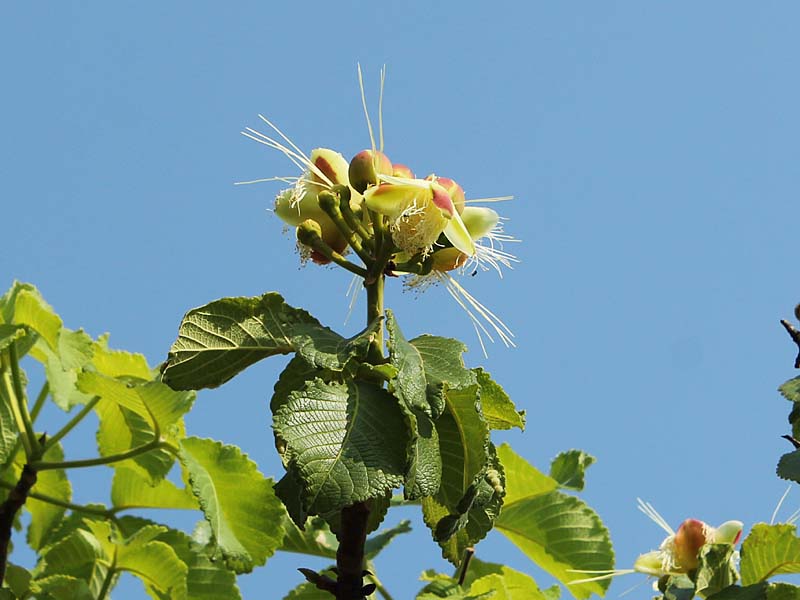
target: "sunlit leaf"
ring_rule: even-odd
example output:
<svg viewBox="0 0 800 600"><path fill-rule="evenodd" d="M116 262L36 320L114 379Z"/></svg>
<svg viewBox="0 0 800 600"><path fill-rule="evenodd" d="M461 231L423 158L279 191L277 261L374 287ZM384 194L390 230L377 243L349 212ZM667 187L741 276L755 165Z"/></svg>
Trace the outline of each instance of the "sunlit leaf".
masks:
<svg viewBox="0 0 800 600"><path fill-rule="evenodd" d="M550 477L556 480L561 487L581 491L584 487L586 470L595 462L596 458L581 450L574 449L560 453L552 462L550 469Z"/></svg>
<svg viewBox="0 0 800 600"><path fill-rule="evenodd" d="M63 517L65 509L56 505L29 497L24 506L31 515L31 521L27 535L27 540L32 549L39 550L47 541L47 537L54 527ZM72 491L64 469L49 469L38 472L37 481L33 489L36 492L64 502L70 502ZM48 462L61 462L64 458L63 451L59 443L48 449L42 459Z"/></svg>
<svg viewBox="0 0 800 600"><path fill-rule="evenodd" d="M739 578L738 573L733 563L734 547L729 544L706 544L700 550L699 559L700 563L694 576L697 593L705 597L712 595L736 583Z"/></svg>
<svg viewBox="0 0 800 600"><path fill-rule="evenodd" d="M304 531L296 526L288 517L284 517L283 524L286 534L279 550L284 551L328 558L335 558L338 545L335 535L331 532L325 520L319 517L310 517L304 525Z"/></svg>
<svg viewBox="0 0 800 600"><path fill-rule="evenodd" d="M506 536L533 561L564 584L583 577L575 571L599 571L613 569L614 556L608 532L595 512L580 500L557 491L546 491L557 482L541 473L511 450L508 445L502 445L497 451L506 473L506 495L503 511L495 523L495 528ZM608 580L569 585L569 591L580 600L587 598L593 593L603 595L609 584Z"/></svg>
<svg viewBox="0 0 800 600"><path fill-rule="evenodd" d="M179 328L178 338L171 348L163 373L163 381L175 389L196 389L217 387L254 363L269 356L297 352L313 365L322 369L342 370L349 360L357 356L363 356L377 331L378 323L351 339L347 340L321 324L307 312L287 305L278 293L268 293L260 297L224 298L192 310L185 315Z"/></svg>
<svg viewBox="0 0 800 600"><path fill-rule="evenodd" d="M800 539L796 535L796 529L794 525L784 524L768 525L764 523L754 525L742 544L741 551L741 570L742 584L746 586L752 584L758 583L778 574L800 573Z"/></svg>
<svg viewBox="0 0 800 600"><path fill-rule="evenodd" d="M516 427L524 431L525 423L525 411L517 411L515 405L499 384L492 379L490 375L481 368L473 369L479 386L482 409L489 428L495 430L504 430Z"/></svg>
<svg viewBox="0 0 800 600"><path fill-rule="evenodd" d="M362 382L346 385L315 380L300 391L292 392L285 403L274 413L273 426L277 435L286 442L289 460L303 484L305 505L310 514L328 513L367 499L382 496L388 491L402 484L407 452L408 435L406 422L396 400L384 390L374 385Z"/></svg>
<svg viewBox="0 0 800 600"><path fill-rule="evenodd" d="M119 350L113 350L108 347L108 335L103 335L94 343L92 363L98 372L109 377L131 377L146 380L151 380L153 374L147 363L146 358L141 354L127 352Z"/></svg>
<svg viewBox="0 0 800 600"><path fill-rule="evenodd" d="M8 324L0 323L0 351L1 351L7 348L13 343L25 337L26 335L26 330L23 326L19 325Z"/></svg>
<svg viewBox="0 0 800 600"><path fill-rule="evenodd" d="M53 350L41 341L37 343L32 354L43 363L52 399L61 408L66 411L79 404L84 404L91 399L91 395L78 390L77 381L80 371L92 360L92 339L84 332L62 328L59 333L57 350Z"/></svg>
<svg viewBox="0 0 800 600"><path fill-rule="evenodd" d="M181 461L188 470L192 489L222 551L229 566L237 572L250 572L254 566L263 565L280 545L284 536L281 520L284 510L273 491L271 480L267 479L257 470L257 466L235 446L225 446L212 440L190 437L181 441Z"/></svg>
<svg viewBox="0 0 800 600"><path fill-rule="evenodd" d="M391 541L397 536L411 531L410 521L404 520L396 525L388 529L382 531L374 535L367 539L364 552L366 560L372 560L384 549L388 546Z"/></svg>
<svg viewBox="0 0 800 600"><path fill-rule="evenodd" d="M19 284L17 290L12 304L10 303L4 307L4 318L7 323L11 323L28 326L41 336L52 350L57 351L58 347L58 338L62 325L62 320L34 287L27 284Z"/></svg>
<svg viewBox="0 0 800 600"><path fill-rule="evenodd" d="M743 587L737 586L732 586L713 595L707 600L797 600L800 596L800 590L797 586L785 583L774 583L763 582Z"/></svg>
<svg viewBox="0 0 800 600"><path fill-rule="evenodd" d="M173 483L166 479L162 479L155 486L151 485L150 480L138 471L128 467L118 467L115 471L111 489L112 504L115 509L140 508L183 509L195 510L200 508L196 499L188 488L179 488Z"/></svg>

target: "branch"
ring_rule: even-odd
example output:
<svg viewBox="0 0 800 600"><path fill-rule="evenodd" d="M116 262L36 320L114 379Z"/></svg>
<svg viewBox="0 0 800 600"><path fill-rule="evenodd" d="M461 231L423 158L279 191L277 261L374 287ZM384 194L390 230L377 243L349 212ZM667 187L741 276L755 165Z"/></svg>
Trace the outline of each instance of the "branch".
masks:
<svg viewBox="0 0 800 600"><path fill-rule="evenodd" d="M780 322L786 330L789 335L794 343L798 346L798 355L796 359L795 358L794 368L800 369L800 333L789 321L783 319L782 318Z"/></svg>
<svg viewBox="0 0 800 600"><path fill-rule="evenodd" d="M32 487L36 483L37 477L36 471L26 464L15 487L10 491L7 498L0 506L0 585L4 579L7 563L8 551L14 520L17 513L24 504Z"/></svg>
<svg viewBox="0 0 800 600"><path fill-rule="evenodd" d="M337 563L338 579L336 583L336 600L364 600L366 593L363 582L364 568L364 549L367 533L367 528L370 509L366 502L359 502L351 506L342 509L340 533L338 534L339 542L337 553Z"/></svg>

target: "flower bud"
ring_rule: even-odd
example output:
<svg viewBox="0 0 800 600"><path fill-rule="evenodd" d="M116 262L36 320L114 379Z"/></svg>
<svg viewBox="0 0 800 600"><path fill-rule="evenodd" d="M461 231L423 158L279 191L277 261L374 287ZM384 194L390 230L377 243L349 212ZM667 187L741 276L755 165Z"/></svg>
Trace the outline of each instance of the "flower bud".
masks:
<svg viewBox="0 0 800 600"><path fill-rule="evenodd" d="M664 574L664 557L662 551L653 551L640 555L636 560L633 567L635 571L649 575L656 576L660 576Z"/></svg>
<svg viewBox="0 0 800 600"><path fill-rule="evenodd" d="M739 541L741 537L743 528L743 523L740 521L732 520L724 523L718 527L713 532L712 543L736 545Z"/></svg>
<svg viewBox="0 0 800 600"><path fill-rule="evenodd" d="M469 206L471 207L465 207L461 215L462 220L473 240L477 240L485 236L493 230L499 221L500 218L497 212L489 208Z"/></svg>
<svg viewBox="0 0 800 600"><path fill-rule="evenodd" d="M467 261L468 257L462 252L456 248L452 247L448 247L435 251L431 256L431 267L433 271L446 272L459 268Z"/></svg>
<svg viewBox="0 0 800 600"><path fill-rule="evenodd" d="M712 541L713 530L705 523L696 519L686 519L679 527L674 537L674 556L677 566L684 572L694 569L698 566L699 562L698 557L699 551L702 546Z"/></svg>
<svg viewBox="0 0 800 600"><path fill-rule="evenodd" d="M318 222L311 219L307 219L299 224L296 231L297 240L302 244L306 246L312 246L322 238L322 230Z"/></svg>
<svg viewBox="0 0 800 600"><path fill-rule="evenodd" d="M393 171L393 166L389 158L382 152L375 150L363 150L354 156L349 165L348 174L351 187L362 194L368 187L377 185L379 182L378 175L392 175Z"/></svg>
<svg viewBox="0 0 800 600"><path fill-rule="evenodd" d="M400 177L410 179L416 178L410 168L403 164L395 163L393 166L393 170L392 175L396 177Z"/></svg>
<svg viewBox="0 0 800 600"><path fill-rule="evenodd" d="M466 200L464 191L462 187L452 179L444 177L438 177L432 174L425 179L434 181L443 187L448 193L455 207L459 214L463 213L465 206Z"/></svg>

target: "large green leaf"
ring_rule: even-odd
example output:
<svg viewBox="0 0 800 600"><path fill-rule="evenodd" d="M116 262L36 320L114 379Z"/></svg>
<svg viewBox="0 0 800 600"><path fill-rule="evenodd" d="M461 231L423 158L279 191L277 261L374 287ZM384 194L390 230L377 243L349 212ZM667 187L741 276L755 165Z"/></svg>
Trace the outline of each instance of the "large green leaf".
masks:
<svg viewBox="0 0 800 600"><path fill-rule="evenodd" d="M537 584L530 576L510 568L503 566L500 573L486 575L474 581L469 589L470 594L476 595L490 591L494 591L493 600L550 600L551 596L545 595L539 588Z"/></svg>
<svg viewBox="0 0 800 600"><path fill-rule="evenodd" d="M796 403L796 402L800 402L800 376L795 378L794 378L787 381L779 387L779 391L786 399Z"/></svg>
<svg viewBox="0 0 800 600"><path fill-rule="evenodd" d="M750 533L744 541L741 550L741 570L742 584L746 586L752 584L758 583L778 574L800 573L800 539L796 535L796 529L794 525L784 524L768 525L764 523L754 524Z"/></svg>
<svg viewBox="0 0 800 600"><path fill-rule="evenodd" d="M111 377L122 377L135 378L143 380L153 380L153 373L149 366L145 357L141 354L112 349L108 348L108 334L99 337L93 346L93 355L92 362L97 371L104 375Z"/></svg>
<svg viewBox="0 0 800 600"><path fill-rule="evenodd" d="M497 450L505 469L507 481L505 503L502 513L495 522L495 528L505 535L533 561L564 584L582 577L573 571L599 571L613 569L614 555L608 531L594 511L577 498L552 490L555 480L544 475L513 452L507 444ZM609 584L608 579L569 586L569 591L580 600L587 598L593 593L603 595Z"/></svg>
<svg viewBox="0 0 800 600"><path fill-rule="evenodd" d="M236 576L234 572L226 568L223 560L217 560L217 549L213 540L198 541L180 531L161 527L162 531L152 540L167 544L187 567L185 583L186 595L187 600L242 600L236 582ZM147 520L126 515L117 521L121 531L127 536L131 536L137 531L157 524ZM160 592L155 588L146 584L148 593L155 598L167 600L171 595Z"/></svg>
<svg viewBox="0 0 800 600"><path fill-rule="evenodd" d="M391 391L399 399L410 424L411 440L409 464L405 479L404 491L406 499L413 500L435 494L441 485L442 463L438 435L433 419L434 412L429 401L424 366L421 355L415 346L406 341L391 311L387 311L387 329L389 336L389 351L391 364L396 368L397 374L391 383ZM436 414L441 413L441 408L437 408Z"/></svg>
<svg viewBox="0 0 800 600"><path fill-rule="evenodd" d="M473 369L481 391L480 395L483 413L490 429L497 430L504 430L516 427L524 431L525 423L525 411L517 411L515 405L499 384L492 379L490 375L481 368Z"/></svg>
<svg viewBox="0 0 800 600"><path fill-rule="evenodd" d="M552 462L550 469L550 476L557 481L561 487L578 491L582 490L585 484L585 471L595 462L596 458L581 450L574 449L560 453Z"/></svg>
<svg viewBox="0 0 800 600"><path fill-rule="evenodd" d="M38 550L46 543L49 534L57 523L61 520L65 512L64 508L51 503L29 498L26 502L25 507L31 515L31 521L27 535L27 541L33 549ZM39 472L33 491L64 502L70 502L72 490L64 469L50 469ZM60 443L49 448L42 459L49 462L63 462L64 456Z"/></svg>
<svg viewBox="0 0 800 600"><path fill-rule="evenodd" d="M736 583L739 578L738 573L734 565L734 547L730 544L706 544L700 549L699 558L699 565L693 577L696 583L696 592L704 597L712 595Z"/></svg>
<svg viewBox="0 0 800 600"><path fill-rule="evenodd" d="M423 361L427 381L428 385L445 384L450 388L462 388L476 384L476 375L464 366L463 355L467 348L463 343L455 339L433 336L425 334L409 341L418 351Z"/></svg>
<svg viewBox="0 0 800 600"><path fill-rule="evenodd" d="M106 559L111 561L115 570L129 572L143 581L146 587L152 588L164 597L174 600L188 600L186 581L188 570L186 565L177 555L174 549L169 545L156 539L160 535L166 532L168 528L157 525L147 525L137 530L130 536L123 539L112 523L101 521L87 521L86 524L100 544Z"/></svg>
<svg viewBox="0 0 800 600"><path fill-rule="evenodd" d="M24 326L19 325L7 324L0 322L0 351L1 351L7 348L12 344L20 340L26 336L26 330Z"/></svg>
<svg viewBox="0 0 800 600"><path fill-rule="evenodd" d="M160 480L156 485L152 485L150 480L136 469L123 466L115 469L111 492L112 506L118 510L134 508L186 509L191 510L200 509L197 500L188 488L179 488L167 479Z"/></svg>
<svg viewBox="0 0 800 600"><path fill-rule="evenodd" d="M463 585L473 592L476 588L471 587L476 581L485 579L492 574L504 579L508 574L506 593L515 593L519 591L530 591L532 600L558 600L561 594L561 589L557 584L545 590L541 590L533 579L526 575L504 565L482 561L474 557L470 561ZM476 589L480 589L487 584L482 583ZM498 592L502 591L503 586L497 586ZM511 595L510 598L516 599L517 595ZM528 597L523 595L522 599Z"/></svg>
<svg viewBox="0 0 800 600"><path fill-rule="evenodd" d="M784 454L779 461L776 472L780 478L793 481L800 483L800 450L796 450L792 452Z"/></svg>
<svg viewBox="0 0 800 600"><path fill-rule="evenodd" d="M300 391L290 393L287 400L274 414L273 426L277 436L286 442L289 461L303 485L305 505L310 514L321 514L337 511L354 503L385 495L390 490L401 485L406 466L408 439L407 423L395 398L377 386L362 382L348 384L330 383L317 379Z"/></svg>
<svg viewBox="0 0 800 600"><path fill-rule="evenodd" d="M197 499L229 566L237 572L250 572L254 566L263 565L280 545L284 536L281 520L284 511L272 488L272 482L259 472L255 463L234 446L225 446L212 440L190 437L181 441L181 461L188 471L192 490Z"/></svg>
<svg viewBox="0 0 800 600"><path fill-rule="evenodd" d="M58 338L62 325L62 321L37 290L29 284L20 284L15 282L15 286L7 295L9 300L3 308L3 315L5 322L28 326L41 336L52 350L56 351L58 347Z"/></svg>
<svg viewBox="0 0 800 600"><path fill-rule="evenodd" d="M303 530L296 526L288 516L284 516L283 523L286 535L279 549L280 551L297 553L328 558L335 558L338 545L335 535L331 531L324 519L320 517L311 517L305 522Z"/></svg>
<svg viewBox="0 0 800 600"><path fill-rule="evenodd" d="M80 391L77 384L78 376L82 369L90 363L93 355L92 349L93 343L90 337L82 330L74 331L62 327L58 335L58 342L56 350L52 349L40 339L31 351L31 355L39 360L44 366L51 396L54 402L61 408L66 411L79 404L83 404L91 400L91 395Z"/></svg>
<svg viewBox="0 0 800 600"><path fill-rule="evenodd" d="M260 297L224 298L192 310L185 315L179 328L178 338L171 348L163 372L163 381L175 389L196 389L217 387L254 363L269 356L298 352L309 362L320 368L342 370L351 358L364 355L379 326L377 321L372 327L351 339L347 340L321 324L307 312L287 305L278 293L268 293Z"/></svg>

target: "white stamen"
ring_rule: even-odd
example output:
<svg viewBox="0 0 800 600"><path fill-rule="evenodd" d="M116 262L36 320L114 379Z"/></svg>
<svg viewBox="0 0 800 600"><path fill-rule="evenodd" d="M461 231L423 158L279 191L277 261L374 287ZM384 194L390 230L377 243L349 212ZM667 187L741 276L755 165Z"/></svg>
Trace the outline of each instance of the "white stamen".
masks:
<svg viewBox="0 0 800 600"><path fill-rule="evenodd" d="M380 77L379 112L379 141L380 145L379 150L382 152L384 148L384 140L383 121L382 112L384 93L386 70L386 64L381 68Z"/></svg>
<svg viewBox="0 0 800 600"><path fill-rule="evenodd" d="M784 501L788 495L791 489L790 485L783 494L777 504L771 516L770 525L773 525L780 509Z"/></svg>
<svg viewBox="0 0 800 600"><path fill-rule="evenodd" d="M671 536L675 536L675 533L665 520L655 509L650 503L646 502L639 498L637 498L638 508L655 523Z"/></svg>
<svg viewBox="0 0 800 600"><path fill-rule="evenodd" d="M357 66L359 84L363 108L368 128L372 151L376 151L376 147L373 130L367 105L364 85L363 80L363 76L360 64L359 62Z"/></svg>

